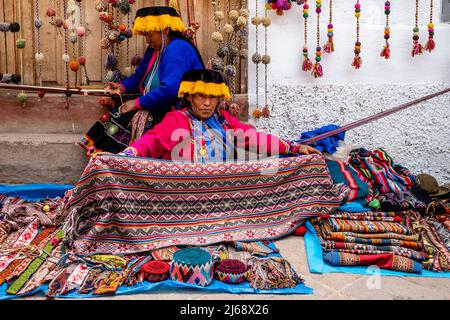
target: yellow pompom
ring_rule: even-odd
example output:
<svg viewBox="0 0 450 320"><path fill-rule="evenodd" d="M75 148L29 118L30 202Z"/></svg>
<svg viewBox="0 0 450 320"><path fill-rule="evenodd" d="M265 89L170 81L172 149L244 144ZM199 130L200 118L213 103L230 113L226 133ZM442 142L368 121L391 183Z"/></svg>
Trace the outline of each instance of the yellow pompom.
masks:
<svg viewBox="0 0 450 320"><path fill-rule="evenodd" d="M258 25L261 23L261 18L258 16L254 16L256 17L252 17L251 21L253 25L257 26Z"/></svg>
<svg viewBox="0 0 450 320"><path fill-rule="evenodd" d="M225 33L230 34L234 31L234 30L233 26L229 24L225 24L223 28Z"/></svg>
<svg viewBox="0 0 450 320"><path fill-rule="evenodd" d="M271 24L271 19L268 17L263 17L261 21L261 22L264 27L269 27Z"/></svg>
<svg viewBox="0 0 450 320"><path fill-rule="evenodd" d="M217 32L213 32L211 38L214 42L219 43L223 42L223 37L221 33L216 31Z"/></svg>
<svg viewBox="0 0 450 320"><path fill-rule="evenodd" d="M231 10L229 13L229 17L231 21L235 22L238 19L239 15L238 11L236 10Z"/></svg>

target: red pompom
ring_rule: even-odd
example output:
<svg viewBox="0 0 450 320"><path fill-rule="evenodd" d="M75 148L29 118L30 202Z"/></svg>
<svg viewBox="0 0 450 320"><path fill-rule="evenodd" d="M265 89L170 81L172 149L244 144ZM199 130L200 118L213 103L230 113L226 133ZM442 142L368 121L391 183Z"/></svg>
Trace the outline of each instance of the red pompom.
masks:
<svg viewBox="0 0 450 320"><path fill-rule="evenodd" d="M299 236L303 236L305 235L307 231L305 226L301 226L297 228L294 232L295 235Z"/></svg>
<svg viewBox="0 0 450 320"><path fill-rule="evenodd" d="M80 56L78 60L79 64L83 66L86 64L86 57L84 56Z"/></svg>
<svg viewBox="0 0 450 320"><path fill-rule="evenodd" d="M394 216L394 221L397 222L402 222L403 220L401 217L397 216L395 218Z"/></svg>
<svg viewBox="0 0 450 320"><path fill-rule="evenodd" d="M38 96L41 100L45 95L45 91L41 90L42 91L38 91Z"/></svg>

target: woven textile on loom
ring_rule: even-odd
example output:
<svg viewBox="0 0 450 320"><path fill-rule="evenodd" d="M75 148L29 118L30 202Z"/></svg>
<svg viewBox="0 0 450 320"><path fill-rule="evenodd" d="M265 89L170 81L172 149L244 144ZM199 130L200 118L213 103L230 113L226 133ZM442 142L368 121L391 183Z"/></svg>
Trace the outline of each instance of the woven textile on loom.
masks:
<svg viewBox="0 0 450 320"><path fill-rule="evenodd" d="M75 188L67 193L64 206L60 213L60 220L65 221L66 241L76 253L133 253L177 245L205 245L222 242L273 239L287 235L309 218L333 212L347 195L349 189L344 185L335 185L330 177L323 156L315 155L243 162L200 164L169 162L150 159L107 155L91 159Z"/></svg>

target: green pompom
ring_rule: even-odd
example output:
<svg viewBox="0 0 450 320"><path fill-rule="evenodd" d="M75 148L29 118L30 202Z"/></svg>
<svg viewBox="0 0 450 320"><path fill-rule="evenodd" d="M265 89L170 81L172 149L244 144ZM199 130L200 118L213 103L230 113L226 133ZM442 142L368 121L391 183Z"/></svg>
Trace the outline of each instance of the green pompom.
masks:
<svg viewBox="0 0 450 320"><path fill-rule="evenodd" d="M26 40L24 39L18 39L16 42L16 47L20 49L21 49L25 48L26 44Z"/></svg>
<svg viewBox="0 0 450 320"><path fill-rule="evenodd" d="M373 199L373 200L369 202L368 207L369 205L369 208L376 210L380 209L381 207L380 201L377 199Z"/></svg>
<svg viewBox="0 0 450 320"><path fill-rule="evenodd" d="M25 103L27 102L28 95L27 97L27 94L22 92L17 95L17 99L20 101L18 102Z"/></svg>

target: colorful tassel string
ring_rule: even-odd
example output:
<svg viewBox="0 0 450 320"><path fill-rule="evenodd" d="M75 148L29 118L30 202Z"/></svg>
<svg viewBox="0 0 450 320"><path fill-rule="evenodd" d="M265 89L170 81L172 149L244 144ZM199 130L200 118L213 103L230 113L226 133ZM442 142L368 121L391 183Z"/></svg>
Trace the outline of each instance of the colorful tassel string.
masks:
<svg viewBox="0 0 450 320"><path fill-rule="evenodd" d="M354 51L355 55L353 60L352 65L355 69L359 69L360 68L362 64L362 60L360 56L361 50L361 42L359 41L360 25L359 21L361 12L361 6L359 2L359 0L357 0L357 2L355 5L355 16L357 20L357 27L356 32L357 36L357 40L355 43Z"/></svg>
<svg viewBox="0 0 450 320"><path fill-rule="evenodd" d="M425 45L425 51L426 49L429 53L430 52L435 49L436 45L434 39L434 33L433 14L433 0L430 0L430 21L428 25L428 40Z"/></svg>
<svg viewBox="0 0 450 320"><path fill-rule="evenodd" d="M320 22L321 4L321 0L316 0L316 4L317 24L317 43L315 61L316 61L313 67L312 74L315 78L322 77L323 75L323 71L322 67L320 63L322 55L322 49L320 46Z"/></svg>
<svg viewBox="0 0 450 320"><path fill-rule="evenodd" d="M324 52L329 53L334 52L334 41L333 43L334 31L332 21L332 12L333 0L330 0L329 11L329 23L327 27L327 33L328 41L324 44L323 48Z"/></svg>
<svg viewBox="0 0 450 320"><path fill-rule="evenodd" d="M391 5L389 1L386 1L384 5L386 18L386 24L384 32L385 45L380 54L380 56L386 58L384 59L389 59L390 57L390 46L389 42L390 36L389 17L390 11L390 5Z"/></svg>
<svg viewBox="0 0 450 320"><path fill-rule="evenodd" d="M413 29L413 47L411 53L413 58L415 56L423 53L423 47L419 42L419 33L418 20L418 16L419 0L416 0L416 4L415 21L415 26Z"/></svg>
<svg viewBox="0 0 450 320"><path fill-rule="evenodd" d="M308 30L307 27L307 23L309 15L309 5L306 0L305 1L303 7L304 27L304 40L303 53L304 59L302 65L302 69L303 71L308 72L312 70L313 65L309 57L307 41Z"/></svg>

